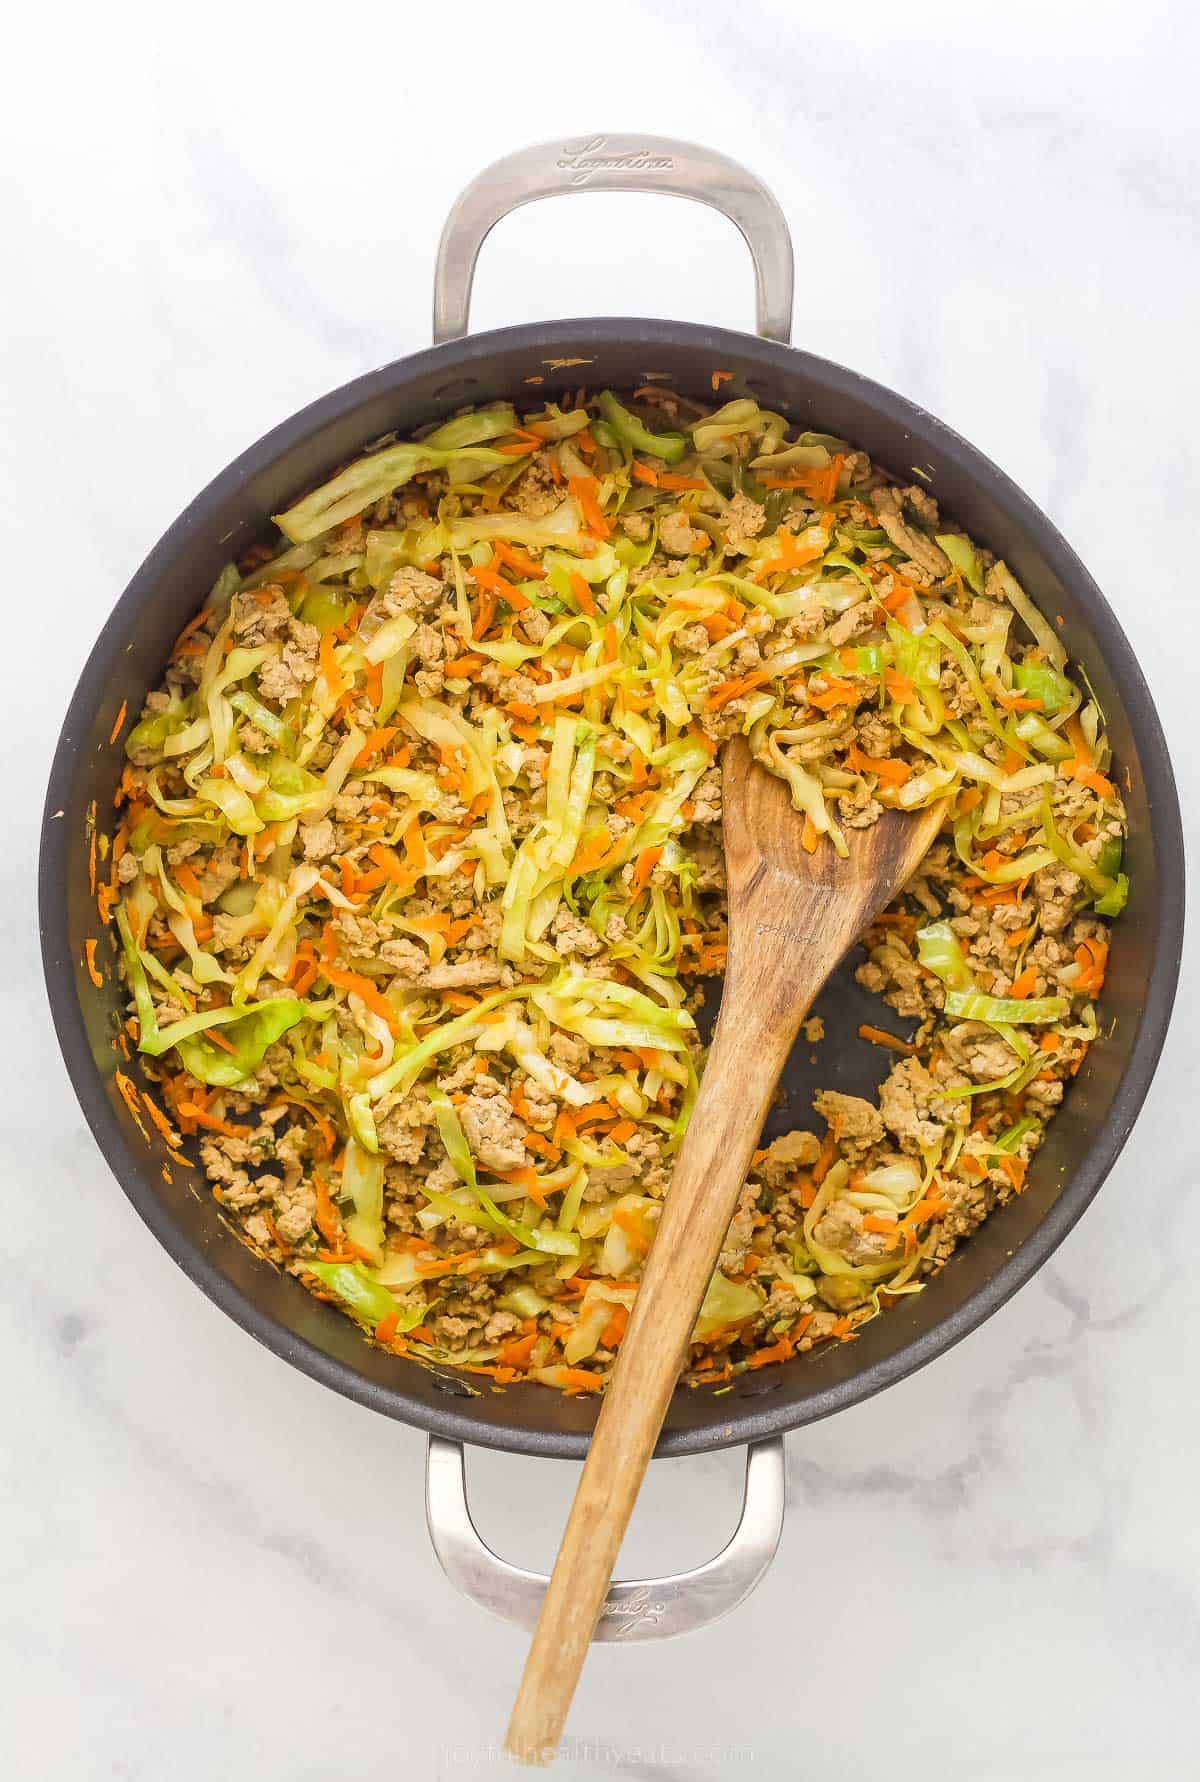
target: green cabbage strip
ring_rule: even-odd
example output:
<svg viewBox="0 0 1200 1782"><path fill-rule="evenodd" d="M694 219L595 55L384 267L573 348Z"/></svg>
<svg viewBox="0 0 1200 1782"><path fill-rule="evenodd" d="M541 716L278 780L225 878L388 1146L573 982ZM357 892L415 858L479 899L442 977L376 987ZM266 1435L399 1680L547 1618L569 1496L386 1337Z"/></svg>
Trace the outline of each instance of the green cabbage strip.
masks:
<svg viewBox="0 0 1200 1782"><path fill-rule="evenodd" d="M276 525L293 543L305 543L331 530L395 491L419 473L446 468L452 481L471 481L475 473L513 464L509 455L486 447L482 442L514 430L513 409L501 406L458 418L432 433L422 442L397 444L363 457L282 514L273 516Z"/></svg>
<svg viewBox="0 0 1200 1782"><path fill-rule="evenodd" d="M1069 1004L1065 998L1059 997L1020 999L999 998L973 990L951 990L946 993L945 1008L947 1014L957 1018L982 1021L994 1026L1001 1024L1044 1024L1059 1020L1068 1013Z"/></svg>
<svg viewBox="0 0 1200 1782"><path fill-rule="evenodd" d="M705 1342L719 1331L757 1316L763 1302L760 1294L747 1283L734 1283L718 1270L712 1276L690 1338L690 1342Z"/></svg>
<svg viewBox="0 0 1200 1782"><path fill-rule="evenodd" d="M989 571L986 578L986 590L991 597L1006 599L1027 627L1053 668L1060 670L1066 667L1067 653L1054 628L1035 607L1003 562L999 560Z"/></svg>
<svg viewBox="0 0 1200 1782"><path fill-rule="evenodd" d="M578 976L569 970L556 979L531 988L528 999L557 1026L586 1040L589 1044L614 1048L645 1048L686 1053L695 1021L685 1007L663 1007L642 993L609 980Z"/></svg>
<svg viewBox="0 0 1200 1782"><path fill-rule="evenodd" d="M965 536L953 534L936 534L936 541L954 568L974 592L981 596L984 592L984 580L981 566L974 548Z"/></svg>
<svg viewBox="0 0 1200 1782"><path fill-rule="evenodd" d="M711 415L695 423L691 429L693 443L697 453L727 455L732 449L732 442L739 436L744 435L761 440L769 455L779 448L787 423L782 415L761 409L757 402L750 398L735 398Z"/></svg>
<svg viewBox="0 0 1200 1782"><path fill-rule="evenodd" d="M1055 762L1067 759L1075 752L1070 745L1035 712L1021 714L1014 728L1020 740Z"/></svg>
<svg viewBox="0 0 1200 1782"><path fill-rule="evenodd" d="M190 1015L160 1030L141 953L134 941L124 903L118 905L115 914L139 1024L139 1051L157 1057L175 1047L191 1074L212 1085L232 1087L256 1071L270 1045L303 1019L324 1019L333 1003L307 1003L293 997L282 997L255 1005L228 1005ZM235 1026L237 1031L226 1036L235 1048L233 1054L197 1040L206 1030Z"/></svg>
<svg viewBox="0 0 1200 1782"><path fill-rule="evenodd" d="M427 1091L440 1136L448 1157L458 1176L485 1214L487 1224L515 1240L522 1248L562 1256L579 1254L579 1239L572 1233L551 1228L536 1229L508 1217L478 1182L474 1159L456 1110L446 1094L439 1086L433 1085ZM472 1209L459 1208L458 1217L474 1223Z"/></svg>
<svg viewBox="0 0 1200 1782"><path fill-rule="evenodd" d="M1052 716L1061 712L1073 710L1078 705L1080 696L1066 676L1055 669L1043 665L1017 663L1013 669L1014 686L1025 696L1040 699L1043 714Z"/></svg>
<svg viewBox="0 0 1200 1782"><path fill-rule="evenodd" d="M376 1280L359 1264L306 1262L304 1267L332 1291L361 1324L372 1330L386 1317L398 1312L397 1335L419 1326L430 1309L428 1304L423 1302L408 1306L394 1298L388 1289Z"/></svg>
<svg viewBox="0 0 1200 1782"><path fill-rule="evenodd" d="M280 750L287 754L294 752L297 741L296 732L281 718L244 689L239 689L230 695L230 704L273 741Z"/></svg>
<svg viewBox="0 0 1200 1782"><path fill-rule="evenodd" d="M272 1000L247 1013L230 1025L226 1036L235 1047L233 1056L197 1035L177 1039L174 1043L182 1062L192 1075L211 1085L233 1087L253 1074L261 1063L268 1048L285 1033L303 1020L312 1018L313 1007L293 997Z"/></svg>
<svg viewBox="0 0 1200 1782"><path fill-rule="evenodd" d="M1126 874L1118 870L1120 859L1111 852L1106 863L1104 852L1097 861L1070 841L1056 826L1048 793L1041 807L1042 828L1046 843L1053 856L1067 866L1088 885L1094 896L1094 907L1102 916L1117 916L1124 908L1128 896L1129 882ZM1102 863L1110 864L1110 871L1104 871Z"/></svg>
<svg viewBox="0 0 1200 1782"><path fill-rule="evenodd" d="M828 1206L849 1183L850 1167L845 1161L838 1161L828 1172L811 1206L806 1213L803 1224L804 1241L809 1253L825 1275L850 1277L865 1283L880 1280L895 1272L901 1259L894 1255L876 1263L852 1264L837 1251L823 1244L815 1236L815 1230Z"/></svg>
<svg viewBox="0 0 1200 1782"><path fill-rule="evenodd" d="M351 1138L347 1143L342 1175L342 1192L353 1200L354 1210L344 1221L346 1232L352 1243L369 1252L376 1265L383 1260L385 1237L383 1202L386 1160L382 1155L371 1153Z"/></svg>
<svg viewBox="0 0 1200 1782"><path fill-rule="evenodd" d="M974 978L958 938L948 921L942 920L919 930L915 936L920 964L940 979L949 990L966 991L974 988Z"/></svg>
<svg viewBox="0 0 1200 1782"><path fill-rule="evenodd" d="M983 683L976 665L970 653L941 622L937 621L929 627L926 635L934 639L954 658L978 704L983 721L1002 744L1023 755L1028 754L1014 729L1003 724Z"/></svg>
<svg viewBox="0 0 1200 1782"><path fill-rule="evenodd" d="M372 1077L367 1093L370 1100L375 1101L393 1090L402 1095L408 1092L429 1062L441 1052L470 1039L477 1040L479 1016L523 993L518 990L503 990L481 999L474 1009L439 1025L415 1044L402 1048L398 1047L396 1057L388 1068Z"/></svg>
<svg viewBox="0 0 1200 1782"><path fill-rule="evenodd" d="M1034 1115L1025 1115L1009 1127L990 1143L989 1154L1015 1154L1019 1147L1021 1140L1030 1132L1039 1128L1041 1123Z"/></svg>
<svg viewBox="0 0 1200 1782"><path fill-rule="evenodd" d="M620 403L611 391L603 391L598 398L598 404L605 419L618 439L632 451L640 451L659 458L668 463L677 463L687 451L687 441L683 435L676 433L656 434L652 432Z"/></svg>

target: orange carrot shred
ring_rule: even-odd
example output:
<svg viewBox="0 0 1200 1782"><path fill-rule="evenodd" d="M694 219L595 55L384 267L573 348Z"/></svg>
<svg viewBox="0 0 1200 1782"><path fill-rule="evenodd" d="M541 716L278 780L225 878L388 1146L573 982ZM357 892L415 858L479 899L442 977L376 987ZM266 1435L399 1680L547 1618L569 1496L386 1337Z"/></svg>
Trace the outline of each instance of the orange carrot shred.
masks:
<svg viewBox="0 0 1200 1782"><path fill-rule="evenodd" d="M84 950L87 970L91 982L98 988L103 986L104 979L95 962L97 942L95 938L89 938L85 941Z"/></svg>

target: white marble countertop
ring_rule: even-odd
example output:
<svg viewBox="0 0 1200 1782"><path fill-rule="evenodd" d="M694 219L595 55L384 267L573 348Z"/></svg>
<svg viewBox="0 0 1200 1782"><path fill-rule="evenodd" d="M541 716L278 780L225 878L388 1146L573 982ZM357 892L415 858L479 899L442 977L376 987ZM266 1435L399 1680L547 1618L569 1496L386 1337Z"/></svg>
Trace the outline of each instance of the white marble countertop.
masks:
<svg viewBox="0 0 1200 1782"><path fill-rule="evenodd" d="M1180 0L963 9L942 0L812 11L775 0L699 9L669 0L615 0L599 11L555 4L414 9L216 4L199 14L156 7L28 9L7 29L10 69L0 121L0 227L5 243L0 496L10 517L8 726L1 934L8 1252L1 1306L4 1396L0 1771L15 1782L322 1782L334 1776L491 1774L524 1642L453 1595L432 1558L422 1523L423 1437L335 1398L255 1346L186 1282L126 1204L85 1129L49 1030L36 951L33 880L44 774L61 713L100 622L147 549L200 485L277 419L357 372L426 344L431 264L442 215L461 184L496 152L597 126L689 135L743 157L772 183L793 225L799 262L795 341L868 372L944 416L1008 469L1064 528L1106 590L1139 653L1172 741L1186 811L1200 794L1191 730L1196 704L1197 279L1200 257L1195 13ZM1200 1225L1192 1113L1200 1032L1191 958L1171 1038L1142 1120L1097 1204L1034 1284L954 1353L874 1402L788 1438L790 1515L779 1560L757 1595L724 1625L670 1646L596 1651L574 1708L568 1776L849 1778L1142 1782L1200 1768L1197 1350L1185 1335ZM750 273L732 231L716 216L645 200L598 197L513 218L485 251L476 324L603 310L750 324ZM741 1460L731 1453L656 1467L627 1546L624 1569L694 1563L716 1547L736 1515ZM549 1561L575 1469L480 1453L470 1464L485 1533L518 1562Z"/></svg>

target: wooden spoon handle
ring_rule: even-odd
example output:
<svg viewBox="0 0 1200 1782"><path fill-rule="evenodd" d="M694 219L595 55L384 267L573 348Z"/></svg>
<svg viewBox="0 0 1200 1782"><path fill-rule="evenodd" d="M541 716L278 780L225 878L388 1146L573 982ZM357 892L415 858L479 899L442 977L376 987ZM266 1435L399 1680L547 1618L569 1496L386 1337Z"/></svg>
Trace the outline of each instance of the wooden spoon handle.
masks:
<svg viewBox="0 0 1200 1782"><path fill-rule="evenodd" d="M716 1263L774 1090L799 1025L819 984L803 988L775 963L774 973L751 972L728 985L702 1082L619 1356L600 1414L531 1645L506 1737L508 1754L528 1763L548 1763L558 1742L629 1519L682 1366L690 1333Z"/></svg>

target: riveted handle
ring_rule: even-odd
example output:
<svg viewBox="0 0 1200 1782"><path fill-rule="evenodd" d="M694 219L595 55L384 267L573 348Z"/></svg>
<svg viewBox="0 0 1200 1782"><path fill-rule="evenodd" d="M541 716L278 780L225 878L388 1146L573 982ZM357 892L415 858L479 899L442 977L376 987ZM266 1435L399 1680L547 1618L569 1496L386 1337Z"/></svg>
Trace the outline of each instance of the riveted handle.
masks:
<svg viewBox="0 0 1200 1782"><path fill-rule="evenodd" d="M738 1526L727 1545L710 1561L686 1572L649 1579L612 1582L592 1639L626 1643L668 1638L702 1628L734 1610L760 1583L778 1548L785 1513L783 1438L773 1437L748 1446L743 1504ZM535 1627L549 1577L515 1567L499 1557L482 1540L471 1517L466 1488L464 1450L460 1443L431 1436L427 1456L426 1516L433 1547L445 1573L458 1590L498 1616L529 1630Z"/></svg>
<svg viewBox="0 0 1200 1782"><path fill-rule="evenodd" d="M460 194L449 214L439 243L434 282L434 343L466 335L473 278L479 249L494 225L515 208L540 198L590 191L621 191L655 193L692 199L719 211L738 227L750 251L756 277L756 328L761 336L785 343L790 341L794 277L791 239L783 212L770 190L742 164L704 146L662 137L620 134L544 143L510 154L482 171Z"/></svg>

